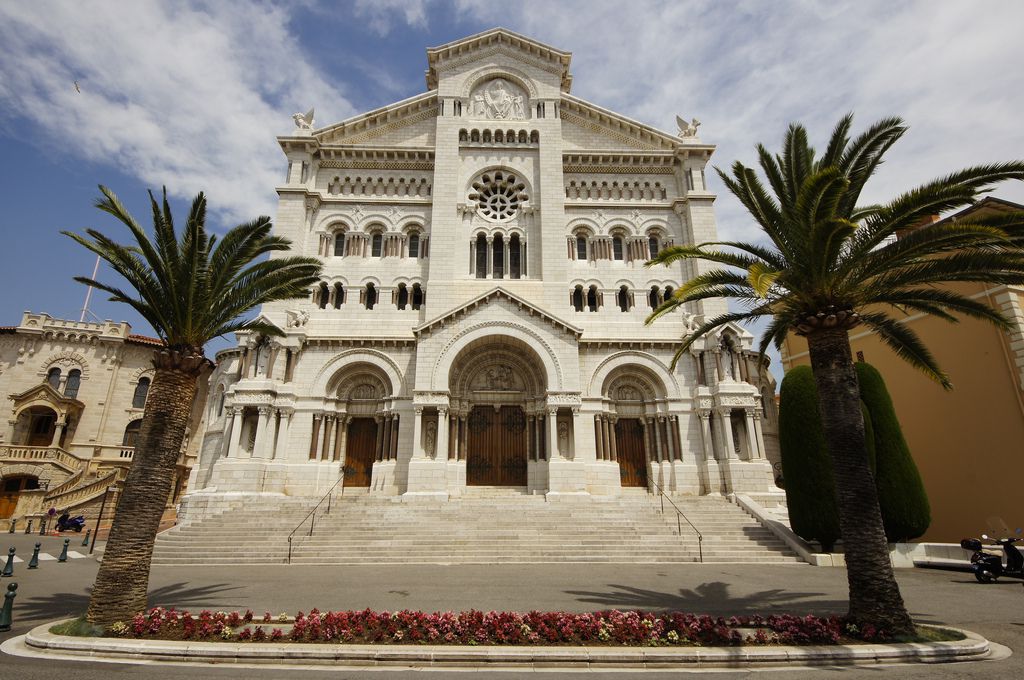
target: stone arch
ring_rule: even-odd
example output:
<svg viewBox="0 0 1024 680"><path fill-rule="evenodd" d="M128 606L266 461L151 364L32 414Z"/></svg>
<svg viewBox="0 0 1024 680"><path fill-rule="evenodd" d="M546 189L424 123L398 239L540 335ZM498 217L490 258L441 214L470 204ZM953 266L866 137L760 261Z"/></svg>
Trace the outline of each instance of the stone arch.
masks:
<svg viewBox="0 0 1024 680"><path fill-rule="evenodd" d="M429 388L435 391L447 391L453 363L463 349L480 338L504 336L512 338L526 344L534 350L544 367L547 389L556 391L565 389L562 372L555 353L549 343L533 330L516 323L505 321L493 321L479 324L466 329L451 339L440 353L432 371Z"/></svg>
<svg viewBox="0 0 1024 680"><path fill-rule="evenodd" d="M66 375L71 370L77 369L82 372L81 376L82 380L87 380L90 374L88 362L82 354L69 350L65 350L50 355L40 366L39 375L44 378L50 369L56 367L61 369L62 376Z"/></svg>
<svg viewBox="0 0 1024 680"><path fill-rule="evenodd" d="M468 180L465 182L464 193L468 194L473 192L472 184L479 181L484 174L492 174L496 172L500 172L509 173L515 175L518 181L524 184L527 198L523 205L529 205L536 195L531 180L528 176L528 171L524 169L519 169L508 163L492 163L481 167L474 169Z"/></svg>
<svg viewBox="0 0 1024 680"><path fill-rule="evenodd" d="M681 394L678 383L665 364L650 354L634 350L625 350L606 357L599 365L592 375L588 388L588 395L596 397L604 396L604 392L609 376L620 369L633 370L647 375L652 382L662 390L659 398L666 399L680 398Z"/></svg>
<svg viewBox="0 0 1024 680"><path fill-rule="evenodd" d="M635 235L635 229L633 225L628 222L620 220L615 220L605 224L606 232L609 236L615 236L630 237Z"/></svg>
<svg viewBox="0 0 1024 680"><path fill-rule="evenodd" d="M575 236L584 232L587 237L592 237L598 233L600 229L599 225L593 220L585 218L577 218L570 221L567 226L566 236Z"/></svg>
<svg viewBox="0 0 1024 680"><path fill-rule="evenodd" d="M468 99L476 88L491 79L503 78L515 84L526 91L531 101L539 96L531 78L527 74L520 70L512 67L489 65L480 68L468 74L464 82L461 97Z"/></svg>
<svg viewBox="0 0 1024 680"><path fill-rule="evenodd" d="M343 375L347 367L362 363L377 367L389 380L391 387L391 396L399 397L407 393L406 384L400 368L389 356L376 350L362 348L349 350L340 353L329 360L323 365L314 379L311 394L325 396L329 394L329 387L336 376Z"/></svg>
<svg viewBox="0 0 1024 680"><path fill-rule="evenodd" d="M0 466L0 479L4 479L10 477L32 477L37 479L40 477L40 473L44 471L42 466L22 463Z"/></svg>
<svg viewBox="0 0 1024 680"><path fill-rule="evenodd" d="M539 354L523 341L510 336L493 334L476 339L462 348L456 356L449 377L448 387L451 395L465 397L474 389L474 383L490 381L504 382L503 389L510 389L515 381L527 398L532 400L545 399L547 382ZM505 366L514 367L513 375L502 375L500 369Z"/></svg>

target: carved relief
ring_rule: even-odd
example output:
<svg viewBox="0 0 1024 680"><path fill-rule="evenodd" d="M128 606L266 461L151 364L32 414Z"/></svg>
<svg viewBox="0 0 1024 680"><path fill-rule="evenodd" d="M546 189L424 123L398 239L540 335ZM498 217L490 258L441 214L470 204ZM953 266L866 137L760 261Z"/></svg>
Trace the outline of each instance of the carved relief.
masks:
<svg viewBox="0 0 1024 680"><path fill-rule="evenodd" d="M521 120L526 118L526 103L527 97L521 88L502 78L497 78L483 84L474 91L471 97L471 117L502 120Z"/></svg>

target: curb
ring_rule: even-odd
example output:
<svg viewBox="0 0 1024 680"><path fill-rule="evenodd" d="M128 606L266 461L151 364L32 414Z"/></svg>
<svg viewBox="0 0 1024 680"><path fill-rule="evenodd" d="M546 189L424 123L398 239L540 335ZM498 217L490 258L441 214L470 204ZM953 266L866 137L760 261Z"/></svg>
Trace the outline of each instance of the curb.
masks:
<svg viewBox="0 0 1024 680"><path fill-rule="evenodd" d="M544 669L608 669L612 668L659 669L711 667L795 666L846 666L885 663L945 663L983 660L990 656L990 641L974 633L964 630L965 640L952 642L815 646L631 648L609 647L555 647L308 644L304 643L231 643L72 637L52 634L48 631L57 621L35 627L26 635L23 642L38 656L75 656L134 662L203 663L324 666L386 666L468 668L491 666Z"/></svg>

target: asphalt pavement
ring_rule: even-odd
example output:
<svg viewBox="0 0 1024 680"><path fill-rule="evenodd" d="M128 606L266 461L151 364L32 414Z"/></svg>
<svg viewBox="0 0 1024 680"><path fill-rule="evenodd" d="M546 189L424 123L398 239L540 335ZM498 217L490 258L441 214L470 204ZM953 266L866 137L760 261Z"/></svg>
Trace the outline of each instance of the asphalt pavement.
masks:
<svg viewBox="0 0 1024 680"><path fill-rule="evenodd" d="M844 612L847 585L844 570L800 565L600 565L566 564L503 565L267 566L154 568L151 578L151 605L220 610L251 609L259 614L334 609L420 609L430 611L478 609L593 611L603 609L677 609L700 613L743 614L786 612L825 614ZM918 622L966 628L1015 650L1024 650L1024 588L1016 579L989 585L977 584L970 574L928 570L898 570L898 580L911 613ZM15 565L15 576L0 580L0 589L13 580L19 584L12 632L0 634L0 642L40 624L83 612L98 565L92 558L71 559L66 562L42 561L38 570L26 569L34 542L41 541L43 552L58 556L63 542L61 538L0 534L0 555L12 544L25 561ZM108 680L112 677L177 679L182 678L410 678L423 671L371 670L312 671L303 669L252 669L232 667L113 664L87 661L54 661L1 655L0 678L26 680L61 678ZM1005 661L958 664L887 667L886 671L908 679L1024 677L1024 654L1015 654ZM884 668L868 667L852 669L784 669L770 672L777 676L873 678ZM528 672L495 671L484 675L509 679L536 675ZM83 535L70 535L72 551L88 552L80 546ZM751 671L720 671L715 676L746 677ZM622 677L623 672L587 673L600 678ZM580 673L552 672L547 677L576 677ZM647 673L657 678L677 677L679 673Z"/></svg>

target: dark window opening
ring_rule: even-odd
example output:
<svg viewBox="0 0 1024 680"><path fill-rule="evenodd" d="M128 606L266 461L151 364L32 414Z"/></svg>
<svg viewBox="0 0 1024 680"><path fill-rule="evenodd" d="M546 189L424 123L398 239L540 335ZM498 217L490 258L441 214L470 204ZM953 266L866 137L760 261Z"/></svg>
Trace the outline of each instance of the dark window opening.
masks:
<svg viewBox="0 0 1024 680"><path fill-rule="evenodd" d="M583 236L577 236L576 240L576 244L577 260L587 260L587 239Z"/></svg>
<svg viewBox="0 0 1024 680"><path fill-rule="evenodd" d="M504 270L504 242L502 236L498 235L493 238L493 278L498 279L503 278Z"/></svg>
<svg viewBox="0 0 1024 680"><path fill-rule="evenodd" d="M382 243L383 239L382 234L377 233L372 236L371 255L373 257L382 257Z"/></svg>
<svg viewBox="0 0 1024 680"><path fill-rule="evenodd" d="M612 241L613 251L613 258L616 260L623 260L623 240L619 237L614 237Z"/></svg>
<svg viewBox="0 0 1024 680"><path fill-rule="evenodd" d="M587 307L590 312L596 312L598 308L598 294L596 286L592 285L588 290L587 295Z"/></svg>
<svg viewBox="0 0 1024 680"><path fill-rule="evenodd" d="M408 256L411 258L418 258L420 249L419 235L414 233L409 236L408 245Z"/></svg>
<svg viewBox="0 0 1024 680"><path fill-rule="evenodd" d="M486 278L487 272L487 246L485 237L481 234L476 238L476 251L475 255L476 259L476 278Z"/></svg>
<svg viewBox="0 0 1024 680"><path fill-rule="evenodd" d="M404 310L408 303L408 290L406 284L402 283L403 284L399 284L398 290L397 301L397 308L400 310Z"/></svg>
<svg viewBox="0 0 1024 680"><path fill-rule="evenodd" d="M582 286L577 285L572 294L572 303L575 311L582 312L584 307L584 298Z"/></svg>
<svg viewBox="0 0 1024 680"><path fill-rule="evenodd" d="M617 295L618 299L618 304L622 312L626 312L629 311L629 295L628 290L626 286L622 286L619 290Z"/></svg>
<svg viewBox="0 0 1024 680"><path fill-rule="evenodd" d="M510 240L509 246L510 274L510 278L515 279L520 279L521 261L521 247L520 240L518 235L513 235Z"/></svg>
<svg viewBox="0 0 1024 680"><path fill-rule="evenodd" d="M366 284L365 299L365 308L369 310L373 309L377 301L377 292L374 284L370 283Z"/></svg>
<svg viewBox="0 0 1024 680"><path fill-rule="evenodd" d="M151 381L148 377L144 377L139 380L134 392L132 404L133 408L144 408L147 399Z"/></svg>
<svg viewBox="0 0 1024 680"><path fill-rule="evenodd" d="M69 372L65 386L64 395L69 398L76 398L79 391L81 379L81 371L77 369L74 369Z"/></svg>
<svg viewBox="0 0 1024 680"><path fill-rule="evenodd" d="M423 305L425 295L419 283L413 285L412 296L412 309L419 310Z"/></svg>
<svg viewBox="0 0 1024 680"><path fill-rule="evenodd" d="M334 241L334 256L343 256L345 253L345 233L344 232L336 234Z"/></svg>

